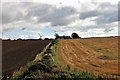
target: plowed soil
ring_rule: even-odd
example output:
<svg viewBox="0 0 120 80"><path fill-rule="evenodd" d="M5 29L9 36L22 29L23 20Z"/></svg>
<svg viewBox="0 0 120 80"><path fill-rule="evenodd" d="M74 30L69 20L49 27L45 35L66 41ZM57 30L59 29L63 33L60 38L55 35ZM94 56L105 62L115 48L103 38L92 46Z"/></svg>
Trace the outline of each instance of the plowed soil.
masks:
<svg viewBox="0 0 120 80"><path fill-rule="evenodd" d="M78 39L61 39L59 45L59 59L65 63L66 64L70 66L75 69L80 70L78 71L83 71L95 74L104 74L108 73L106 74L118 75L118 74L120 75L118 72L118 58L119 60L118 55L118 37L106 37L104 38L94 38Z"/></svg>
<svg viewBox="0 0 120 80"><path fill-rule="evenodd" d="M11 75L14 71L19 69L19 68L23 66L28 62L34 60L35 56L44 49L46 45L50 43L52 40L43 40L45 41L39 40L20 40L16 41L2 41L2 72L3 76L7 75Z"/></svg>

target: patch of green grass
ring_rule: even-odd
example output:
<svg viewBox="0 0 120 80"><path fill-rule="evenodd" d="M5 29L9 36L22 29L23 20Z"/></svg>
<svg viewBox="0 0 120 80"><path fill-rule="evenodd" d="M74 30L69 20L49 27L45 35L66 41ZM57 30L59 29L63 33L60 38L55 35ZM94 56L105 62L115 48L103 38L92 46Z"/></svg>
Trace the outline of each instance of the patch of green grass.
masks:
<svg viewBox="0 0 120 80"><path fill-rule="evenodd" d="M53 49L54 57L53 55L54 62L55 64L59 64L58 52L58 48L59 44L58 41L54 44Z"/></svg>
<svg viewBox="0 0 120 80"><path fill-rule="evenodd" d="M63 62L60 60L59 59L59 49L60 45L59 40L56 40L54 43L53 47L53 51L54 57L53 55L54 63L55 64L56 64L65 68L68 66Z"/></svg>
<svg viewBox="0 0 120 80"><path fill-rule="evenodd" d="M54 57L53 55L54 63L54 64L58 64L56 65L60 64L59 55L59 47L60 43L59 45L59 40L55 40L53 43L53 51Z"/></svg>

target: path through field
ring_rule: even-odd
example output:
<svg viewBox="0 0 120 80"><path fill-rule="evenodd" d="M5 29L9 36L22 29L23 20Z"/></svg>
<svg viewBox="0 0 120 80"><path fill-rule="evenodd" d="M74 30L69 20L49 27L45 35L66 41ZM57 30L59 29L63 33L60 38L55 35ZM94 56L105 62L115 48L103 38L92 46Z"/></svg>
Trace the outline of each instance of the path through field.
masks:
<svg viewBox="0 0 120 80"><path fill-rule="evenodd" d="M59 56L60 60L67 64L73 68L78 69L76 70L84 71L96 74L101 74L108 73L116 75L118 75L118 48L117 37L112 37L114 38L100 38L84 39L64 39L60 40L59 47Z"/></svg>

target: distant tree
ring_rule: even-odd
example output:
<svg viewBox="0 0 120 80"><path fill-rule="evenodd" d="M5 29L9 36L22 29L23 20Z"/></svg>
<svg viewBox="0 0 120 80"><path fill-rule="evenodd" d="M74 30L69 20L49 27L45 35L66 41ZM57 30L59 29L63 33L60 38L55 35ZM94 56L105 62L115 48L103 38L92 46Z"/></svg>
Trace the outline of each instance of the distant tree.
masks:
<svg viewBox="0 0 120 80"><path fill-rule="evenodd" d="M41 38L37 39L40 40L44 40Z"/></svg>
<svg viewBox="0 0 120 80"><path fill-rule="evenodd" d="M59 35L57 34L55 34L55 39L58 39L59 37Z"/></svg>
<svg viewBox="0 0 120 80"><path fill-rule="evenodd" d="M6 40L12 40L10 38Z"/></svg>
<svg viewBox="0 0 120 80"><path fill-rule="evenodd" d="M19 40L23 40L20 38L16 39Z"/></svg>
<svg viewBox="0 0 120 80"><path fill-rule="evenodd" d="M78 34L76 33L72 33L71 37L74 38L80 38Z"/></svg>
<svg viewBox="0 0 120 80"><path fill-rule="evenodd" d="M49 40L49 38L44 38L44 40Z"/></svg>

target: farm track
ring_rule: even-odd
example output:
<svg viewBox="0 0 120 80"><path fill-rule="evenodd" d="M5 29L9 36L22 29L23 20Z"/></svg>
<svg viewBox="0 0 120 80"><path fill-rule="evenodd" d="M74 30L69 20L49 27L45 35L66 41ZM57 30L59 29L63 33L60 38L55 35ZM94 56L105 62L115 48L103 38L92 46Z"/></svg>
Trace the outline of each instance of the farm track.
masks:
<svg viewBox="0 0 120 80"><path fill-rule="evenodd" d="M47 45L53 40L43 40L45 41L39 40L28 40L24 41L20 40L18 41L2 41L2 75L4 76L8 75L12 75L13 72L17 70L21 67L25 65L27 65L25 64L31 61L34 60L35 56L43 50L46 46Z"/></svg>
<svg viewBox="0 0 120 80"><path fill-rule="evenodd" d="M118 43L117 43L117 38L115 37L114 38L100 38L101 40L99 40L98 38L94 38L94 39L65 39L65 40L60 40L60 44L59 44L60 46L59 46L59 58L60 58L60 60L64 61L64 63L68 64L70 66L73 68L77 69L77 70L79 70L79 71L85 71L86 72L94 73L94 74L104 74L104 73L110 73L110 74L118 75L118 59L100 59L100 58L98 58L99 56L104 55L104 52L103 53L100 53L96 51L88 45L85 44L93 44L93 46L95 46L96 48L104 47L111 50L111 53L109 53L117 56L119 54L117 53L118 49L117 48L119 47L117 46ZM101 41L103 42L100 44ZM115 51L115 53L112 53L113 52ZM109 40L108 42L107 40ZM110 45L109 43L111 43ZM111 48L111 46L113 47ZM117 50L117 51L114 50ZM115 40L113 41L113 40ZM116 46L116 47L115 46Z"/></svg>

